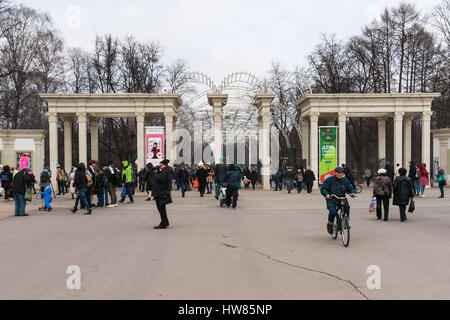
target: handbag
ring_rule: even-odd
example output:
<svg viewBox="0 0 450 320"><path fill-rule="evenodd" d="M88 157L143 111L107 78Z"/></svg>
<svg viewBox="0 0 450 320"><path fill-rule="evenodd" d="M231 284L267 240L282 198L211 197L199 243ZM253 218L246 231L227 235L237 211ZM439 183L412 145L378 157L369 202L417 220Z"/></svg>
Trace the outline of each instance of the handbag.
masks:
<svg viewBox="0 0 450 320"><path fill-rule="evenodd" d="M25 193L24 197L25 201L30 201L31 203L32 199L32 195L31 188L27 187Z"/></svg>
<svg viewBox="0 0 450 320"><path fill-rule="evenodd" d="M160 199L158 199L161 205L171 204L173 202L170 194L169 194L165 196L161 196L157 197Z"/></svg>
<svg viewBox="0 0 450 320"><path fill-rule="evenodd" d="M408 211L409 213L413 213L415 210L415 204L414 200L411 200L411 201Z"/></svg>

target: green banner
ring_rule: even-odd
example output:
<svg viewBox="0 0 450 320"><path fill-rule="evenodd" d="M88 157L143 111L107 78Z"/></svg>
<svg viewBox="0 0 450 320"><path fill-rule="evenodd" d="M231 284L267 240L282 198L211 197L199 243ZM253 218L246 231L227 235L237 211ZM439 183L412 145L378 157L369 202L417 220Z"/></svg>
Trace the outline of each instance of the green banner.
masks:
<svg viewBox="0 0 450 320"><path fill-rule="evenodd" d="M320 166L319 171L320 181L324 182L328 177L334 175L334 171L337 166L337 136L338 128L334 127L319 127L319 141L320 145L319 149L320 161Z"/></svg>

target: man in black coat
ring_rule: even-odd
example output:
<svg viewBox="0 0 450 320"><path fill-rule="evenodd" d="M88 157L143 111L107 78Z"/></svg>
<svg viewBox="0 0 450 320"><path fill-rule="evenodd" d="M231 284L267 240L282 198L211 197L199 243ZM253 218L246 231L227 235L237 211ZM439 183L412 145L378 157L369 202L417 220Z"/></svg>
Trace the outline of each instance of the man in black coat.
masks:
<svg viewBox="0 0 450 320"><path fill-rule="evenodd" d="M154 229L164 229L169 226L169 222L167 217L166 206L167 204L171 203L170 186L172 182L172 176L171 171L168 166L169 160L166 159L160 162L160 172L156 174L154 180L154 184L152 187L152 194L154 197L159 214L160 212L161 221L159 225L154 227Z"/></svg>
<svg viewBox="0 0 450 320"><path fill-rule="evenodd" d="M181 165L180 170L179 168L177 178L180 185L181 190L183 199L185 197L185 193L189 184L189 174L184 165Z"/></svg>
<svg viewBox="0 0 450 320"><path fill-rule="evenodd" d="M15 216L29 216L25 213L26 203L24 196L25 196L26 190L27 187L31 187L32 183L36 180L34 176L28 168L25 168L20 171L16 173L13 179L13 185L12 190L14 195L15 203Z"/></svg>
<svg viewBox="0 0 450 320"><path fill-rule="evenodd" d="M219 200L219 196L222 184L223 184L223 180L227 171L227 167L226 165L225 158L223 157L221 157L221 163L217 164L215 167L214 171L216 183L216 193L215 197L218 201Z"/></svg>
<svg viewBox="0 0 450 320"><path fill-rule="evenodd" d="M207 171L204 167L204 165L201 165L200 169L197 170L196 175L199 183L199 187L200 197L204 197L205 190L206 186L206 181L208 174L208 169Z"/></svg>
<svg viewBox="0 0 450 320"><path fill-rule="evenodd" d="M85 214L91 214L92 212L91 206L88 200L89 196L88 185L88 180L86 176L86 169L84 163L80 163L77 167L75 174L74 181L74 186L78 191L78 195L76 199L74 207L71 211L72 213L76 213L78 206L78 202L81 201L81 206L86 208L88 210Z"/></svg>

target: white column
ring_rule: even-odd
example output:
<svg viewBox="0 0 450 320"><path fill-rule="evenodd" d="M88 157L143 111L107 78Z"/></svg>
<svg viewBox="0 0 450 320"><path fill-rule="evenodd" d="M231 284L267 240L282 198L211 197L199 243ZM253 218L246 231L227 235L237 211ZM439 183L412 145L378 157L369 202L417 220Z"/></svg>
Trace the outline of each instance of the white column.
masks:
<svg viewBox="0 0 450 320"><path fill-rule="evenodd" d="M265 112L261 114L262 124L262 130L260 130L260 137L262 144L262 149L261 160L262 166L261 170L263 186L263 190L270 190L270 120L271 116L270 113Z"/></svg>
<svg viewBox="0 0 450 320"><path fill-rule="evenodd" d="M44 160L42 156L42 141L41 136L40 138L34 139L35 147L35 149L33 159L33 165L32 163L34 173L37 178L36 178L37 180L40 173L43 169L43 164Z"/></svg>
<svg viewBox="0 0 450 320"><path fill-rule="evenodd" d="M220 159L222 156L222 143L223 145L222 136L222 124L223 120L222 111L223 107L226 105L228 96L229 95L213 94L208 96L208 102L213 108L214 130L214 154L215 164L220 163Z"/></svg>
<svg viewBox="0 0 450 320"><path fill-rule="evenodd" d="M311 161L310 165L311 169L314 173L316 180L314 183L314 188L318 188L319 173L318 168L318 122L320 113L311 113L310 118L311 129L310 134L310 157Z"/></svg>
<svg viewBox="0 0 450 320"><path fill-rule="evenodd" d="M95 160L98 164L99 160L99 156L98 139L98 119L96 118L91 118L90 121L90 126L91 146L91 160Z"/></svg>
<svg viewBox="0 0 450 320"><path fill-rule="evenodd" d="M394 165L394 170L397 170L397 164L398 164L402 165L403 161L402 159L403 153L403 145L402 147L403 139L403 120L404 112L395 112L394 121L394 162L393 167ZM399 173L395 172L396 176Z"/></svg>
<svg viewBox="0 0 450 320"><path fill-rule="evenodd" d="M413 117L412 116L408 116L404 118L404 127L403 138L404 136L403 145L404 150L403 163L403 167L406 169L410 168L409 167L409 163L411 160L411 136L412 132L411 130Z"/></svg>
<svg viewBox="0 0 450 320"><path fill-rule="evenodd" d="M49 143L50 165L50 169L52 173L52 178L53 186L56 186L56 164L58 161L58 117L57 113L48 113L49 125Z"/></svg>
<svg viewBox="0 0 450 320"><path fill-rule="evenodd" d="M306 161L306 166L310 165L309 150L309 121L307 117L302 117L302 156Z"/></svg>
<svg viewBox="0 0 450 320"><path fill-rule="evenodd" d="M378 160L385 159L386 157L386 119L384 118L378 118Z"/></svg>
<svg viewBox="0 0 450 320"><path fill-rule="evenodd" d="M136 115L137 131L137 158L138 170L144 168L145 164L145 138L144 126L145 118L145 113L137 113Z"/></svg>
<svg viewBox="0 0 450 320"><path fill-rule="evenodd" d="M448 142L449 138L447 137L443 137L445 138L439 138L440 146L439 161L440 159L440 167L444 170L446 175L449 175L448 169Z"/></svg>
<svg viewBox="0 0 450 320"><path fill-rule="evenodd" d="M64 167L68 173L70 171L73 164L72 153L72 119L66 118L64 120Z"/></svg>
<svg viewBox="0 0 450 320"><path fill-rule="evenodd" d="M165 125L166 147L165 158L170 160L171 162L170 166L171 165L173 165L173 117L174 115L170 113L165 113Z"/></svg>
<svg viewBox="0 0 450 320"><path fill-rule="evenodd" d="M11 169L13 169L17 166L16 159L15 151L14 147L15 143L15 138L8 136L10 137L3 137L2 140L3 145L2 156L2 166L7 165L11 166Z"/></svg>
<svg viewBox="0 0 450 320"><path fill-rule="evenodd" d="M79 163L83 162L86 166L87 167L88 166L87 161L87 117L86 113L80 113L78 114L77 114L79 130Z"/></svg>
<svg viewBox="0 0 450 320"><path fill-rule="evenodd" d="M425 111L427 112L423 112L422 119L422 162L426 164L428 170L430 170L431 166L430 159L430 154L431 124L431 120L432 112L430 111Z"/></svg>
<svg viewBox="0 0 450 320"><path fill-rule="evenodd" d="M339 166L342 164L346 164L346 133L347 117L347 113L339 113L338 117L339 127Z"/></svg>

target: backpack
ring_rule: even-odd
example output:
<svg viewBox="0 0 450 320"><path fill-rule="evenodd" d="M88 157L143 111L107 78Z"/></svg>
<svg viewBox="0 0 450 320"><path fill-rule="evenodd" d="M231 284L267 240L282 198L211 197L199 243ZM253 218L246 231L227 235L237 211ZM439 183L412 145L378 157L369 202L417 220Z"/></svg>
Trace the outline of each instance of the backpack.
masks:
<svg viewBox="0 0 450 320"><path fill-rule="evenodd" d="M41 183L49 183L50 181L50 176L48 171L44 171L41 175L40 179L41 181Z"/></svg>
<svg viewBox="0 0 450 320"><path fill-rule="evenodd" d="M2 172L1 175L1 181L4 182L9 182L9 176L6 172Z"/></svg>
<svg viewBox="0 0 450 320"><path fill-rule="evenodd" d="M117 186L120 187L122 186L122 181L120 175L120 173L117 168L113 168L114 174L111 174L111 182Z"/></svg>
<svg viewBox="0 0 450 320"><path fill-rule="evenodd" d="M93 185L93 181L91 177L87 174L86 173L87 183L87 187L89 188Z"/></svg>

